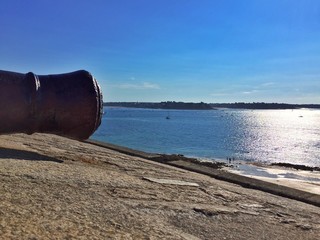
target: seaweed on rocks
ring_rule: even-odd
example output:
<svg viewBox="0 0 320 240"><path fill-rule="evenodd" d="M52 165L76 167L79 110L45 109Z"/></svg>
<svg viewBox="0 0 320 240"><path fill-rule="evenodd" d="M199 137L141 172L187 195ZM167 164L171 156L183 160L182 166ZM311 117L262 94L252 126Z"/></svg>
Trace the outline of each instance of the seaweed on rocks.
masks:
<svg viewBox="0 0 320 240"><path fill-rule="evenodd" d="M314 167L303 165L299 165L287 163L283 163L279 162L280 163L272 163L271 166L278 166L282 167L291 168L298 170L315 171L320 171L320 167Z"/></svg>
<svg viewBox="0 0 320 240"><path fill-rule="evenodd" d="M175 161L183 161L193 163L204 166L210 167L215 169L219 169L227 165L223 162L211 161L200 161L200 160L195 158L185 157L184 155L178 154L161 154L156 157L152 159L152 160L163 163L167 163Z"/></svg>

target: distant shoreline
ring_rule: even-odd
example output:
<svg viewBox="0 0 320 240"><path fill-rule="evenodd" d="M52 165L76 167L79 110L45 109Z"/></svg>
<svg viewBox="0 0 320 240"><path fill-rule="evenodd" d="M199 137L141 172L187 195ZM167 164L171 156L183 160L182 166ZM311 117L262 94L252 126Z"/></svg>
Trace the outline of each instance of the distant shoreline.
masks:
<svg viewBox="0 0 320 240"><path fill-rule="evenodd" d="M106 102L103 104L104 106L119 107L138 108L159 109L165 109L170 110L168 109L181 110L216 110L220 108L241 109L283 109L281 110L290 109L300 109L305 108L316 109L320 109L320 104L297 104L275 103L246 103L242 102L230 103L206 103L202 102L198 103L188 102L182 102L169 101L165 102Z"/></svg>
<svg viewBox="0 0 320 240"><path fill-rule="evenodd" d="M201 102L199 103L190 103L180 102L168 101L166 102L161 102L157 103L153 102L110 102L104 103L104 106L120 107L137 108L159 109L165 109L170 110L168 109L181 110L214 110L214 108L209 104Z"/></svg>

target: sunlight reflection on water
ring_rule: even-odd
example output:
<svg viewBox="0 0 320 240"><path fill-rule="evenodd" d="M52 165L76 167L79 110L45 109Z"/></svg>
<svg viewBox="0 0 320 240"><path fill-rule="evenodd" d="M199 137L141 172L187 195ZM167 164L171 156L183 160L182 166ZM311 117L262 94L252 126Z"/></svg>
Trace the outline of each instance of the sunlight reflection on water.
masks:
<svg viewBox="0 0 320 240"><path fill-rule="evenodd" d="M242 126L238 128L239 134L236 139L236 144L238 149L245 149L246 151L236 155L247 160L256 160L270 162L288 162L298 164L302 162L314 165L318 165L320 152L319 147L320 143L320 111L304 110L262 110L258 111L244 111L240 114L236 115L237 120Z"/></svg>

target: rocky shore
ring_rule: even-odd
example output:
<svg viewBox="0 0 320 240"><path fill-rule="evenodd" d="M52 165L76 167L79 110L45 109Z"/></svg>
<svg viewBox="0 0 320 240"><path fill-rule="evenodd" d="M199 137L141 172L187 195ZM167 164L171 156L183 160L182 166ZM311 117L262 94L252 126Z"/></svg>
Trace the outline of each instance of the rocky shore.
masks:
<svg viewBox="0 0 320 240"><path fill-rule="evenodd" d="M30 135L18 134L0 136L0 239L7 239L318 239L320 235L320 211L318 207L261 191L246 188L201 174L134 156L130 156L107 148L51 135L39 134Z"/></svg>

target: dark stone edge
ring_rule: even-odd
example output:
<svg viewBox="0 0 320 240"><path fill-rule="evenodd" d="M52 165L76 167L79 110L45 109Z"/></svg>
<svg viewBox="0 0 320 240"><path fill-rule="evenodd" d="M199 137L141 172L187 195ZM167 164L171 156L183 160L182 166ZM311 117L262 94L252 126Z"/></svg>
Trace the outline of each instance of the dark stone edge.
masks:
<svg viewBox="0 0 320 240"><path fill-rule="evenodd" d="M157 158L161 155L157 154L149 153L121 146L112 144L90 139L86 140L84 142L92 144L98 146L110 149L127 155L139 157L150 160Z"/></svg>
<svg viewBox="0 0 320 240"><path fill-rule="evenodd" d="M134 156L153 161L172 166L195 172L206 175L212 177L216 179L225 181L239 185L243 187L259 190L276 195L299 201L310 204L315 206L320 207L320 195L315 194L300 190L268 182L261 180L248 177L232 173L219 169L224 165L206 163L204 164L196 159L192 158L188 158L181 155L175 155L157 154L149 153L128 148L108 143L106 143L94 140L85 140L84 142L116 151L127 155Z"/></svg>

